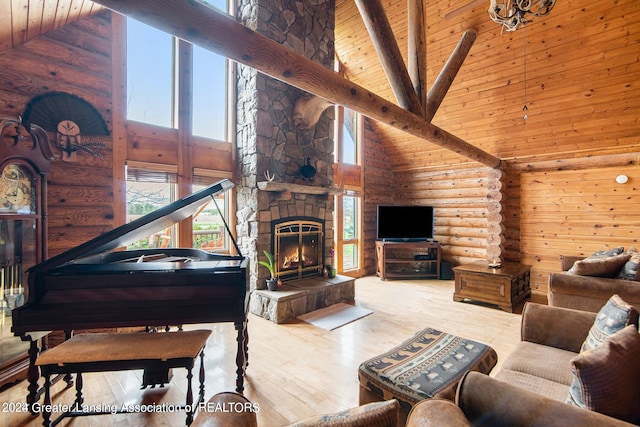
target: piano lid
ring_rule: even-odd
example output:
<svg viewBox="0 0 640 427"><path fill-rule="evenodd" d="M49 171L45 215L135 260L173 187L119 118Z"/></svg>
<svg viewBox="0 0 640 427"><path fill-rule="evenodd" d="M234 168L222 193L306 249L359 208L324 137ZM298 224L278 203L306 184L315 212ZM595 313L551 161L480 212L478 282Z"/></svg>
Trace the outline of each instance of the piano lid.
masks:
<svg viewBox="0 0 640 427"><path fill-rule="evenodd" d="M114 229L30 268L28 271L35 270L46 271L73 260L119 248L161 231L187 218L197 212L199 208L210 201L214 197L231 189L234 185L231 181L225 179L216 183L135 220Z"/></svg>

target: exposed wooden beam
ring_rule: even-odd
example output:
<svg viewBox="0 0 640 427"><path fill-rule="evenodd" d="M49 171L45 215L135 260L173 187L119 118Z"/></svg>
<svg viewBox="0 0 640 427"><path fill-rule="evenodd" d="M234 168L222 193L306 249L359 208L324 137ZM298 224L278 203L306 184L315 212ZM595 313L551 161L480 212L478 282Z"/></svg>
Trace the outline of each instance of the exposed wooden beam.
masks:
<svg viewBox="0 0 640 427"><path fill-rule="evenodd" d="M357 6L375 48L392 90L400 106L415 114L422 115L422 106L411 81L405 63L386 15L384 8L379 0L354 0Z"/></svg>
<svg viewBox="0 0 640 427"><path fill-rule="evenodd" d="M464 61L469 51L475 42L477 34L474 30L467 30L462 36L459 42L433 84L427 95L425 118L427 122L431 121L445 96Z"/></svg>
<svg viewBox="0 0 640 427"><path fill-rule="evenodd" d="M414 90L423 108L423 114L426 113L427 99L426 76L426 55L427 47L425 37L426 37L425 16L423 0L407 0L408 6L408 73L413 84Z"/></svg>
<svg viewBox="0 0 640 427"><path fill-rule="evenodd" d="M337 104L343 105L374 119L392 126L473 160L491 167L500 167L500 159L425 121L422 117L407 111L355 84L317 63L244 26L227 15L222 14L202 3L189 0L94 0L108 8L141 21L235 61L253 68L269 76Z"/></svg>

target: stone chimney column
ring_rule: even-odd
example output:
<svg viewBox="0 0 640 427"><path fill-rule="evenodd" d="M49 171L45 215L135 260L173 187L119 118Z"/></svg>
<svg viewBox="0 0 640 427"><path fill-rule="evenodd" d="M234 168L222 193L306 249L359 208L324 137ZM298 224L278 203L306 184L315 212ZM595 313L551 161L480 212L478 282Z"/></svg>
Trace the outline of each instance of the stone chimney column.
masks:
<svg viewBox="0 0 640 427"><path fill-rule="evenodd" d="M264 280L268 275L267 270L258 265L258 260L264 259L263 250L271 251L271 221L290 216L306 216L312 212L325 221L325 252L333 247L333 217L334 205L332 197L295 193L288 198L276 193L266 192L258 189L258 182L267 180L264 173L274 176L274 182L299 183L302 178L300 168L305 165L308 158L317 170L316 176L304 185L333 185L333 129L334 113L331 107L325 111L316 125L307 130L296 129L293 119L293 107L297 99L308 94L287 84L266 76L246 66L238 65L236 85L236 146L237 162L236 166L237 240L243 254L249 258L251 289L264 288ZM334 52L335 0L241 0L237 6L236 18L250 28L333 70Z"/></svg>

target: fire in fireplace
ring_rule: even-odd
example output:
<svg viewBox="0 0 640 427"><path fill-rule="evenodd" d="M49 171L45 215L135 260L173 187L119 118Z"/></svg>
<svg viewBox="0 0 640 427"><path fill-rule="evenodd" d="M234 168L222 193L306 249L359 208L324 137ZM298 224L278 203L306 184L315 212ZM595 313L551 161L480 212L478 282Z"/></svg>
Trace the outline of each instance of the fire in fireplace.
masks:
<svg viewBox="0 0 640 427"><path fill-rule="evenodd" d="M323 232L324 222L314 218L288 218L273 223L273 238L274 258L276 266L276 274L282 280L292 279L321 274L323 267Z"/></svg>

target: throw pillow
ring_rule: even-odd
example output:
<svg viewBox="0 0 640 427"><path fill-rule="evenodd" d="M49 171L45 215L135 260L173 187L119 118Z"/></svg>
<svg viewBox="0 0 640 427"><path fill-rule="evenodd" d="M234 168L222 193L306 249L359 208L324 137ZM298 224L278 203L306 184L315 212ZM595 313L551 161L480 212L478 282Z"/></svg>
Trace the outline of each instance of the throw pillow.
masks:
<svg viewBox="0 0 640 427"><path fill-rule="evenodd" d="M590 255L589 257L592 258L605 258L621 254L624 252L624 247L618 247L607 250L603 250L597 251Z"/></svg>
<svg viewBox="0 0 640 427"><path fill-rule="evenodd" d="M388 401L376 402L365 404L358 407L333 414L316 416L300 421L289 426L290 427L328 427L332 426L349 427L397 427L399 420L399 404L397 400L393 399Z"/></svg>
<svg viewBox="0 0 640 427"><path fill-rule="evenodd" d="M616 294L611 297L598 313L594 322L582 346L580 353L585 351L594 349L607 339L607 337L621 330L628 325L634 325L638 327L639 314L635 307L627 303Z"/></svg>
<svg viewBox="0 0 640 427"><path fill-rule="evenodd" d="M618 254L609 256L594 256L595 254L579 261L576 261L568 272L570 274L586 276L609 277L615 277L631 256L631 255L627 253Z"/></svg>
<svg viewBox="0 0 640 427"><path fill-rule="evenodd" d="M635 325L630 325L612 335L608 339L595 349L583 353L571 360L571 368L574 378L569 394L568 403L598 412L633 423L640 423L640 386L640 356L640 335Z"/></svg>
<svg viewBox="0 0 640 427"><path fill-rule="evenodd" d="M617 278L622 279L638 281L640 280L640 275L638 272L638 266L640 263L640 252L634 247L629 247L626 252L630 255L630 259L626 262L618 274Z"/></svg>

